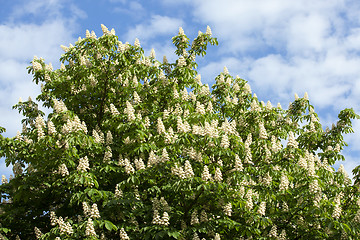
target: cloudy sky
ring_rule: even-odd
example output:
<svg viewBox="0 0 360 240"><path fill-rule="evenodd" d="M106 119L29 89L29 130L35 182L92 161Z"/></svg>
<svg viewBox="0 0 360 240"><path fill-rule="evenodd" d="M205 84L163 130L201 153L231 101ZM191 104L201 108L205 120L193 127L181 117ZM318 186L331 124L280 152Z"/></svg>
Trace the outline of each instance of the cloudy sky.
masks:
<svg viewBox="0 0 360 240"><path fill-rule="evenodd" d="M328 0L324 1L302 0L293 1L283 0L156 0L97 0L18 0L6 1L2 0L0 12L0 125L7 129L5 136L14 136L17 130L21 130L21 116L10 108L21 98L36 97L40 88L34 84L25 69L34 56L42 57L57 68L59 64L58 59L63 52L59 46L74 43L79 36L84 37L86 29L94 30L98 36L102 35L100 24L105 24L109 29L114 28L121 41L133 43L137 37L148 54L153 47L158 58L167 55L169 60L174 60L174 48L171 43L171 37L176 35L180 25L191 39L197 36L198 30L205 31L208 24L211 28L214 35L219 41L219 46L209 48L207 56L198 60L203 83L213 84L215 76L226 66L231 74L248 80L254 91L263 102L269 100L274 104L280 102L284 107L294 100L295 92L302 96L306 91L325 128L335 121L340 110L351 107L360 114L360 0ZM354 121L355 134L345 136L349 146L344 152L347 160L343 164L350 175L353 168L360 163L358 156L360 152L360 121ZM3 158L0 165L1 174L9 175L11 170L5 169Z"/></svg>

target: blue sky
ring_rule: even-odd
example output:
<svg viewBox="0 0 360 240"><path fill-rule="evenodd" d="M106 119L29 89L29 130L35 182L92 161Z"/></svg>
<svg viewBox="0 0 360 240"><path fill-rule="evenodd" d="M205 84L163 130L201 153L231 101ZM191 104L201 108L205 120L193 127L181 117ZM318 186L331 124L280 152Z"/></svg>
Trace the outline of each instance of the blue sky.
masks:
<svg viewBox="0 0 360 240"><path fill-rule="evenodd" d="M213 35L219 39L219 46L209 48L207 57L198 60L203 83L214 84L214 77L227 66L231 75L237 75L249 81L253 91L265 103L268 99L275 105L279 101L284 108L293 100L295 92L301 96L306 92L319 115L323 126L329 126L337 120L337 115L341 109L351 107L360 114L360 0L330 0L324 1L302 0L293 1L285 0L205 0L146 0L142 1L118 0L18 0L6 1L2 0L0 11L0 125L7 128L6 136L14 136L21 127L21 116L10 108L21 98L26 99L30 96L34 99L41 90L32 81L26 70L34 55L42 57L48 62L52 62L55 68L59 67L58 59L63 52L59 45L68 45L75 42L79 36L84 37L86 29L93 30L98 36L102 35L100 24L105 24L109 29L114 28L121 41L133 43L137 37L148 55L153 47L159 60L164 54L171 60L175 60L171 37L178 33L178 28L182 27L187 35L193 40L199 30L205 32L207 24L211 27ZM349 146L344 152L346 160L343 164L350 175L353 168L360 163L358 156L360 152L360 121L354 121L355 134L345 136ZM2 160L0 166L0 172L8 176L11 171L5 168Z"/></svg>

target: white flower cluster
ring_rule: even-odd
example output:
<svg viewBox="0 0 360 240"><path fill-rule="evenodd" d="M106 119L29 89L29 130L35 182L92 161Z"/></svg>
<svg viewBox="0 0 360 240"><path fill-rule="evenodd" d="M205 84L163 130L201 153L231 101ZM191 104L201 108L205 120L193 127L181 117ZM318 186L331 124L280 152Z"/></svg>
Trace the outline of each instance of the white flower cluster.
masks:
<svg viewBox="0 0 360 240"><path fill-rule="evenodd" d="M253 134L249 133L246 140L244 144L245 150L245 156L244 163L246 163L253 164L252 159L252 154L250 146L252 142L252 135Z"/></svg>
<svg viewBox="0 0 360 240"><path fill-rule="evenodd" d="M59 217L57 220L57 224L59 225L60 233L61 234L69 234L69 235L73 234L73 229L70 223L68 222L65 223L65 222L62 217Z"/></svg>
<svg viewBox="0 0 360 240"><path fill-rule="evenodd" d="M193 225L197 224L199 223L198 212L196 209L192 212L191 217L191 219L190 224Z"/></svg>
<svg viewBox="0 0 360 240"><path fill-rule="evenodd" d="M200 240L200 239L197 233L195 232L193 236L192 240Z"/></svg>
<svg viewBox="0 0 360 240"><path fill-rule="evenodd" d="M340 166L338 170L338 172L342 174L344 179L346 180L344 181L348 181L352 182L351 181L349 178L349 176L345 169L343 164L340 164Z"/></svg>
<svg viewBox="0 0 360 240"><path fill-rule="evenodd" d="M271 136L271 150L276 153L277 152L281 150L282 148L281 142L277 140L278 139L274 136Z"/></svg>
<svg viewBox="0 0 360 240"><path fill-rule="evenodd" d="M136 170L140 170L145 169L145 165L142 159L143 158L136 158L134 161L134 162L136 169Z"/></svg>
<svg viewBox="0 0 360 240"><path fill-rule="evenodd" d="M125 228L121 228L120 231L120 239L123 240L129 240L130 239L127 234L125 230L123 229Z"/></svg>
<svg viewBox="0 0 360 240"><path fill-rule="evenodd" d="M15 176L15 177L20 175L24 172L23 171L21 164L18 162L17 162L13 165L13 169L12 169Z"/></svg>
<svg viewBox="0 0 360 240"><path fill-rule="evenodd" d="M177 60L177 65L178 67L182 67L186 66L186 61L184 57L183 56L179 56L181 57Z"/></svg>
<svg viewBox="0 0 360 240"><path fill-rule="evenodd" d="M32 61L32 66L35 72L42 70L43 68L41 63L39 63L38 59L35 55Z"/></svg>
<svg viewBox="0 0 360 240"><path fill-rule="evenodd" d="M332 218L338 219L341 215L342 211L340 204L335 204L332 215Z"/></svg>
<svg viewBox="0 0 360 240"><path fill-rule="evenodd" d="M270 237L277 238L277 226L275 225L273 225L270 231L268 236Z"/></svg>
<svg viewBox="0 0 360 240"><path fill-rule="evenodd" d="M272 182L272 178L269 173L268 171L265 176L261 179L261 181L265 186L269 186Z"/></svg>
<svg viewBox="0 0 360 240"><path fill-rule="evenodd" d="M43 129L44 126L45 128L45 123L42 117L40 115L36 117L35 122L35 126L37 130L38 139L40 139L44 137L45 135Z"/></svg>
<svg viewBox="0 0 360 240"><path fill-rule="evenodd" d="M79 164L77 168L77 170L81 172L85 172L90 169L89 164L88 157L86 156L84 157L79 159Z"/></svg>
<svg viewBox="0 0 360 240"><path fill-rule="evenodd" d="M67 111L67 108L63 101L61 100L58 101L57 99L53 99L54 107L54 111L57 113L61 113Z"/></svg>
<svg viewBox="0 0 360 240"><path fill-rule="evenodd" d="M65 163L63 163L59 166L58 173L64 177L65 176L69 175L69 172Z"/></svg>
<svg viewBox="0 0 360 240"><path fill-rule="evenodd" d="M208 217L206 211L203 209L200 214L200 222L207 222L208 221Z"/></svg>
<svg viewBox="0 0 360 240"><path fill-rule="evenodd" d="M174 168L173 166L171 170L173 172L171 173L178 176L182 179L190 178L194 176L194 173L191 165L189 161L187 159L185 162L185 168L176 164Z"/></svg>
<svg viewBox="0 0 360 240"><path fill-rule="evenodd" d="M103 35L115 35L115 31L113 28L110 32L108 29L104 24L101 24L102 32L103 30Z"/></svg>
<svg viewBox="0 0 360 240"><path fill-rule="evenodd" d="M106 147L106 151L105 151L103 160L106 164L107 163L111 160L112 156L112 150L110 146L108 146Z"/></svg>
<svg viewBox="0 0 360 240"><path fill-rule="evenodd" d="M166 132L165 127L163 123L161 118L158 118L157 121L157 131L159 135L160 133L160 135Z"/></svg>
<svg viewBox="0 0 360 240"><path fill-rule="evenodd" d="M179 133L186 133L190 131L191 131L191 127L189 123L185 120L184 123L179 115L177 118L177 128Z"/></svg>
<svg viewBox="0 0 360 240"><path fill-rule="evenodd" d="M289 186L289 181L287 175L284 173L282 173L280 181L279 190L282 191L287 190Z"/></svg>
<svg viewBox="0 0 360 240"><path fill-rule="evenodd" d="M242 171L243 169L243 165L240 158L236 153L235 156L235 163L234 170L238 171Z"/></svg>
<svg viewBox="0 0 360 240"><path fill-rule="evenodd" d="M227 134L224 134L222 137L221 141L220 146L221 147L225 149L230 147L230 142Z"/></svg>
<svg viewBox="0 0 360 240"><path fill-rule="evenodd" d="M48 130L48 134L51 135L55 134L56 133L56 129L52 121L49 119L47 123Z"/></svg>
<svg viewBox="0 0 360 240"><path fill-rule="evenodd" d="M223 180L222 175L221 169L218 167L216 167L214 176L214 180L218 182L221 182Z"/></svg>
<svg viewBox="0 0 360 240"><path fill-rule="evenodd" d="M257 213L263 216L265 215L266 211L266 202L264 201L262 201L259 206L258 211L257 209Z"/></svg>
<svg viewBox="0 0 360 240"><path fill-rule="evenodd" d="M209 172L208 166L206 165L205 164L204 169L202 173L201 177L203 181L208 181L212 179L211 174Z"/></svg>
<svg viewBox="0 0 360 240"><path fill-rule="evenodd" d="M108 131L106 135L106 144L109 145L113 143L113 137L111 131Z"/></svg>
<svg viewBox="0 0 360 240"><path fill-rule="evenodd" d="M91 208L90 215L91 218L100 218L100 214L96 203L94 203Z"/></svg>
<svg viewBox="0 0 360 240"><path fill-rule="evenodd" d="M287 240L286 233L287 232L283 229L280 234L278 238L280 240Z"/></svg>
<svg viewBox="0 0 360 240"><path fill-rule="evenodd" d="M41 238L43 234L40 229L39 230L36 226L34 229L36 238L39 239Z"/></svg>
<svg viewBox="0 0 360 240"><path fill-rule="evenodd" d="M127 116L129 122L134 121L136 119L135 112L135 111L132 105L129 101L126 101L126 109L125 107L124 112Z"/></svg>
<svg viewBox="0 0 360 240"><path fill-rule="evenodd" d="M96 235L95 229L94 227L93 220L90 218L89 218L86 225L86 229L85 232L86 236L95 237Z"/></svg>
<svg viewBox="0 0 360 240"><path fill-rule="evenodd" d="M2 184L7 184L8 182L8 181L5 175L2 175L2 181L1 179Z"/></svg>
<svg viewBox="0 0 360 240"><path fill-rule="evenodd" d="M245 207L250 211L252 210L253 206L253 202L252 197L253 199L253 193L251 188L249 189L248 190L245 196L246 202Z"/></svg>
<svg viewBox="0 0 360 240"><path fill-rule="evenodd" d="M90 207L87 202L84 202L82 203L84 215L87 217L94 218L100 218L100 214L96 203L93 204L91 208Z"/></svg>
<svg viewBox="0 0 360 240"><path fill-rule="evenodd" d="M101 130L93 129L92 134L95 143L104 143L104 134L100 131Z"/></svg>
<svg viewBox="0 0 360 240"><path fill-rule="evenodd" d="M230 202L228 203L225 205L224 204L223 210L225 215L230 216L231 216L232 210L232 206Z"/></svg>
<svg viewBox="0 0 360 240"><path fill-rule="evenodd" d="M321 188L320 187L317 179L314 179L309 185L309 190L310 194L314 194L314 195L320 192L321 190Z"/></svg>
<svg viewBox="0 0 360 240"><path fill-rule="evenodd" d="M287 147L298 148L298 143L295 138L294 133L291 131L290 131L288 136L288 140Z"/></svg>
<svg viewBox="0 0 360 240"><path fill-rule="evenodd" d="M262 139L267 139L268 137L266 130L264 126L264 124L265 123L261 122L259 124L259 138Z"/></svg>
<svg viewBox="0 0 360 240"><path fill-rule="evenodd" d="M205 122L204 131L205 131L205 135L211 138L218 138L219 136L218 126L218 122L217 120L213 120L211 123Z"/></svg>
<svg viewBox="0 0 360 240"><path fill-rule="evenodd" d="M341 216L342 210L341 205L340 207L341 203L341 198L344 196L343 192L339 192L341 193L337 194L334 200L335 205L333 210L332 217L336 219L337 219Z"/></svg>
<svg viewBox="0 0 360 240"><path fill-rule="evenodd" d="M141 47L140 42L138 38L135 38L134 46L140 48Z"/></svg>
<svg viewBox="0 0 360 240"><path fill-rule="evenodd" d="M168 226L169 224L169 219L170 219L168 214L165 210L163 213L162 217L160 219L160 216L158 212L158 210L154 210L153 218L152 223L153 224L157 225L161 225Z"/></svg>
<svg viewBox="0 0 360 240"><path fill-rule="evenodd" d="M199 102L197 100L196 105L196 107L195 112L199 114L204 115L206 113L205 108L205 106Z"/></svg>
<svg viewBox="0 0 360 240"><path fill-rule="evenodd" d="M164 133L166 134L164 134L165 142L166 144L170 144L175 143L175 142L178 138L178 137L174 132L172 127L169 127L168 131Z"/></svg>
<svg viewBox="0 0 360 240"><path fill-rule="evenodd" d="M132 165L130 161L126 158L125 157L124 162L125 172L128 174L132 174L136 171L135 170Z"/></svg>
<svg viewBox="0 0 360 240"><path fill-rule="evenodd" d="M110 106L110 111L113 116L115 116L121 114L119 112L115 106L115 105L111 103Z"/></svg>
<svg viewBox="0 0 360 240"><path fill-rule="evenodd" d="M221 234L216 233L214 239L215 240L221 240L220 235Z"/></svg>
<svg viewBox="0 0 360 240"><path fill-rule="evenodd" d="M87 134L88 131L86 125L84 121L82 123L80 120L78 116L75 116L73 120L69 119L68 118L66 123L62 128L62 132L63 134L67 134L73 132L82 131Z"/></svg>
<svg viewBox="0 0 360 240"><path fill-rule="evenodd" d="M118 198L122 198L123 197L123 193L121 189L119 184L117 184L115 188L115 197Z"/></svg>

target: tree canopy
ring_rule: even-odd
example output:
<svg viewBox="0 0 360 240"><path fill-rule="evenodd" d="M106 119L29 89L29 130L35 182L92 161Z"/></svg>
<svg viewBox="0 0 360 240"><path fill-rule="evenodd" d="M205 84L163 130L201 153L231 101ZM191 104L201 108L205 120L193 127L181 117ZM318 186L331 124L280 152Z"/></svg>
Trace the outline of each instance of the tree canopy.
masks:
<svg viewBox="0 0 360 240"><path fill-rule="evenodd" d="M346 144L342 136L352 131L351 119L359 118L352 109L343 109L338 116L339 120L330 128L324 130L306 94L301 99L297 95L287 109L260 101L245 80L230 75L226 67L216 78L211 90L207 84L203 84L197 70L196 56L205 56L208 45L217 45L217 39L213 38L209 27L191 42L182 29L172 38L178 59L170 64L165 57L161 62L156 59L154 50L146 57L138 39L133 45L119 41L114 30L110 31L102 24L103 34L100 38L86 30L86 36L68 47L62 46L65 52L60 58L61 68L55 70L41 58L34 57L28 70L36 84L41 84L41 94L35 99L52 112L45 116L34 100L21 101L13 107L24 115L22 132L11 138L0 136L0 156L4 157L7 165L13 165L14 176L8 181L4 176L0 188L2 200L0 207L0 232L4 239L203 239L357 239L360 233L360 198L358 168L354 170L357 178L353 184L342 165L336 172L332 166L337 160L345 160L341 152Z"/></svg>

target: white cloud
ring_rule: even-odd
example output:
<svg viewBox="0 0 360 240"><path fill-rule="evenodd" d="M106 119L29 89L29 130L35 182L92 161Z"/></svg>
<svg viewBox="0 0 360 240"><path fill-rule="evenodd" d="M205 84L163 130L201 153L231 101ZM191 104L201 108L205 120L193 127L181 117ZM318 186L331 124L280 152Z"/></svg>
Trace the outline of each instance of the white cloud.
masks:
<svg viewBox="0 0 360 240"><path fill-rule="evenodd" d="M60 47L61 43L65 45L75 41L73 37L74 29L74 19L78 16L84 17L81 10L74 6L70 5L72 14L75 10L75 16L71 19L62 16L60 10L63 5L58 1L53 0L47 1L34 0L15 7L7 21L0 24L0 59L0 69L1 73L0 80L0 114L1 116L0 125L7 129L6 136L14 136L17 130L21 130L21 116L16 110L12 110L12 106L18 102L19 97L26 99L30 96L34 99L40 92L40 87L32 82L32 76L27 74L27 67L35 55L44 58L47 63L52 62L55 68L59 66L58 60L63 52ZM23 23L21 18L29 14L35 14L45 11L45 20L41 23ZM46 19L51 17L51 20Z"/></svg>
<svg viewBox="0 0 360 240"><path fill-rule="evenodd" d="M169 17L167 16L153 15L150 20L148 24L139 24L135 26L135 27L131 29L125 34L125 38L130 41L134 41L137 37L140 41L146 41L146 40L165 35L170 34L174 35L178 33L178 28L184 25L184 23L181 19Z"/></svg>
<svg viewBox="0 0 360 240"><path fill-rule="evenodd" d="M30 0L26 1L22 1L19 3L14 5L13 9L9 11L10 15L7 22L17 22L22 19L28 16L32 16L32 18L37 19L41 21L45 21L51 19L62 20L62 21L66 20L70 24L75 24L76 20L80 18L84 18L87 16L86 13L79 8L70 0ZM69 15L65 17L64 14L64 9L69 10Z"/></svg>

